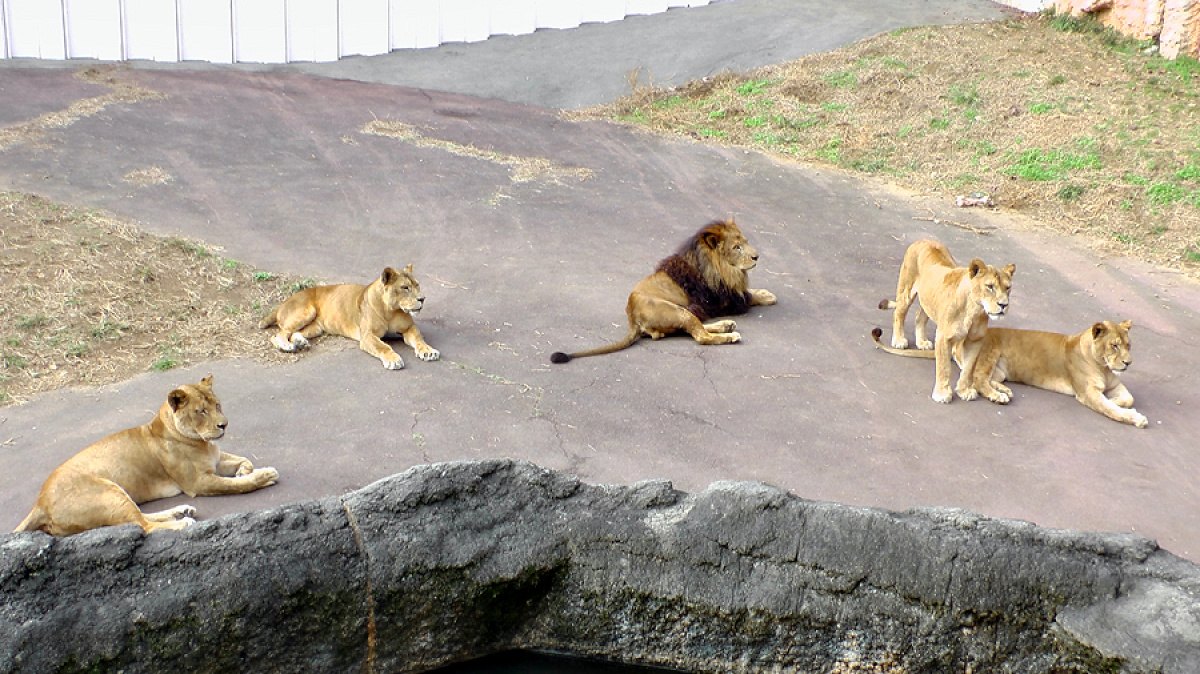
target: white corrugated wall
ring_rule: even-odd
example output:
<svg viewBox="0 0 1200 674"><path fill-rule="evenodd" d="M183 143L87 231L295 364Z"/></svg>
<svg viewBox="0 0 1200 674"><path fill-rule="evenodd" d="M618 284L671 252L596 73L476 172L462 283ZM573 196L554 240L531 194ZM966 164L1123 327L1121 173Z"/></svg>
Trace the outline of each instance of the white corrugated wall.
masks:
<svg viewBox="0 0 1200 674"><path fill-rule="evenodd" d="M135 60L281 63L334 61L343 56L381 54L396 49L435 47L442 43L483 41L492 35L528 34L539 28L575 28L582 23L618 21L628 15L660 13L670 8L706 5L711 0L0 0L0 58Z"/></svg>

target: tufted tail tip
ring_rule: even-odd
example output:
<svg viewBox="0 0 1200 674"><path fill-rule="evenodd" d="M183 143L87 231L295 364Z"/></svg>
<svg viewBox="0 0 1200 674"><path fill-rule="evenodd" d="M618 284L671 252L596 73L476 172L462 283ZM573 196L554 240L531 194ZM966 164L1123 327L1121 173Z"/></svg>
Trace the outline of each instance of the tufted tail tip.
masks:
<svg viewBox="0 0 1200 674"><path fill-rule="evenodd" d="M551 362L555 364L561 364L569 362L571 359L571 355L561 352L554 352L550 357Z"/></svg>

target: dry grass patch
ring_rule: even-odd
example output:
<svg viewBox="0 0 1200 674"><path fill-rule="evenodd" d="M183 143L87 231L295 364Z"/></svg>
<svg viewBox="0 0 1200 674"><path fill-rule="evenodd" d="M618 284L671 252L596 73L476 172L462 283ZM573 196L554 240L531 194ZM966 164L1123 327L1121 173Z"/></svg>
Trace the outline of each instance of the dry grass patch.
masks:
<svg viewBox="0 0 1200 674"><path fill-rule="evenodd" d="M900 30L836 51L742 74L727 73L668 90L645 88L615 103L585 111L589 116L604 116L700 140L755 148L779 156L883 177L912 190L941 194L949 200L976 192L987 193L999 208L1013 209L1068 233L1087 237L1103 251L1124 253L1200 276L1200 63L1186 58L1171 62L1088 21L1046 14L991 23Z"/></svg>
<svg viewBox="0 0 1200 674"><path fill-rule="evenodd" d="M67 386L101 384L124 380L147 370L165 370L199 361L247 355L273 362L296 360L269 347L269 333L257 329L257 321L286 296L313 281L280 277L220 256L217 250L194 240L157 237L98 212L72 209L24 194L0 193L0 406L22 401L32 394Z"/></svg>
<svg viewBox="0 0 1200 674"><path fill-rule="evenodd" d="M166 94L137 86L121 79L123 69L119 66L104 66L81 70L74 76L89 82L110 87L109 93L77 101L65 109L44 114L33 120L0 128L0 150L40 140L48 129L66 127L85 117L97 114L109 106L118 103L130 103L166 99Z"/></svg>
<svg viewBox="0 0 1200 674"><path fill-rule="evenodd" d="M424 136L415 126L396 121L378 119L365 124L360 133L388 137L420 147L432 147L457 155L486 161L508 167L511 181L515 183L538 181L561 183L566 177L581 181L592 177L593 172L588 168L563 166L544 157L524 157L500 153L454 142Z"/></svg>

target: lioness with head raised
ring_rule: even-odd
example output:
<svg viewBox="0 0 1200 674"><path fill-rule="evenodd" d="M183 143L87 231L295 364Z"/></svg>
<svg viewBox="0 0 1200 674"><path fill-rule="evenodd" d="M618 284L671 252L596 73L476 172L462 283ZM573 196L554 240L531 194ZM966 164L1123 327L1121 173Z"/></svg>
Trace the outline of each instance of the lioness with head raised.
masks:
<svg viewBox="0 0 1200 674"><path fill-rule="evenodd" d="M926 239L913 243L907 250L902 263L895 300L882 300L880 309L894 309L892 347L904 350L908 345L904 332L905 317L914 300L920 300L914 316L916 347L923 350L934 349L936 365L935 385L932 396L936 402L947 403L952 399L950 384L952 357L962 370L954 391L964 400L973 400L978 394L971 384L980 342L987 331L989 318L998 318L1006 312L1015 265L996 268L974 258L968 267L958 267L945 246L937 241ZM936 324L936 344L926 337L927 320L931 318Z"/></svg>
<svg viewBox="0 0 1200 674"><path fill-rule="evenodd" d="M1074 396L1084 405L1112 419L1141 428L1147 427L1148 419L1133 408L1133 398L1119 377L1132 362L1129 332L1133 321L1120 322L1102 321L1075 335L1005 328L990 328L982 341L975 366L973 387L994 403L1005 404L1011 400L1012 391L1001 383L1007 380ZM881 343L882 330L877 328L871 333L880 348L899 355L932 358L930 352L895 349Z"/></svg>
<svg viewBox="0 0 1200 674"><path fill-rule="evenodd" d="M294 293L259 323L261 329L278 324L279 330L271 341L281 351L290 352L307 347L312 339L326 333L357 339L360 349L380 359L385 368L396 370L404 367L403 359L382 339L387 335L400 335L422 361L434 361L440 359L440 353L426 343L412 316L423 308L424 299L410 263L401 272L388 267L369 285L345 284L310 287Z"/></svg>
<svg viewBox="0 0 1200 674"><path fill-rule="evenodd" d="M279 476L275 468L255 468L248 459L220 451L213 442L223 436L228 422L212 389L212 376L207 376L198 385L185 385L171 391L155 418L141 426L119 432L90 445L54 470L45 482L31 512L14 531L43 531L60 537L99 527L135 523L146 532L162 529L179 529L193 523L194 507L180 506L158 513L143 513L137 504L185 493L190 496L246 493L275 484Z"/></svg>
<svg viewBox="0 0 1200 674"><path fill-rule="evenodd" d="M662 260L653 274L641 280L632 291L626 306L629 329L624 339L613 344L572 354L556 352L551 355L552 363L565 363L574 358L612 353L630 346L644 335L656 340L678 331L685 331L701 344L725 344L741 341L733 320L724 320L707 323L702 322L714 317L745 314L751 306L775 304L777 298L767 290L748 288L748 271L756 267L758 255L733 220L713 222L701 229L682 246L677 253Z"/></svg>

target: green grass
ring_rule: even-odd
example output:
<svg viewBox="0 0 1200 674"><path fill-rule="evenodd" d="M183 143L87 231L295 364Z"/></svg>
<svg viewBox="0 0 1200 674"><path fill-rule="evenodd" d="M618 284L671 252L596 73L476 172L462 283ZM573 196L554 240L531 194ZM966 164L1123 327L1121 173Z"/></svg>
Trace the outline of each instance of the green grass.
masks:
<svg viewBox="0 0 1200 674"><path fill-rule="evenodd" d="M1063 202L1070 202L1078 200L1086 190L1086 187L1076 184L1068 184L1059 189L1055 195Z"/></svg>
<svg viewBox="0 0 1200 674"><path fill-rule="evenodd" d="M41 314L37 314L32 316L22 316L17 318L15 324L17 328L25 330L32 330L43 327L49 324L50 320L47 316Z"/></svg>
<svg viewBox="0 0 1200 674"><path fill-rule="evenodd" d="M302 280L285 286L283 290L290 295L301 290L316 286L317 282L311 278L306 278Z"/></svg>
<svg viewBox="0 0 1200 674"><path fill-rule="evenodd" d="M735 88L736 92L743 95L760 95L766 92L772 81L766 79L760 80L750 80L741 84Z"/></svg>
<svg viewBox="0 0 1200 674"><path fill-rule="evenodd" d="M822 77L822 81L835 88L855 88L857 85L857 74L851 70L844 70L826 74Z"/></svg>
<svg viewBox="0 0 1200 674"><path fill-rule="evenodd" d="M211 252L206 249L205 247L178 237L172 237L166 241L167 245L174 247L186 253L192 254L199 258L203 259L211 256Z"/></svg>
<svg viewBox="0 0 1200 674"><path fill-rule="evenodd" d="M974 107L979 105L982 101L977 86L973 85L968 89L959 85L955 85L950 88L949 95L951 101L960 106L965 107Z"/></svg>
<svg viewBox="0 0 1200 674"><path fill-rule="evenodd" d="M113 323L103 319L99 324L92 326L89 330L89 335L94 339L114 339L119 337L124 332L130 329L130 325L119 323Z"/></svg>
<svg viewBox="0 0 1200 674"><path fill-rule="evenodd" d="M24 357L18 354L5 354L3 358L5 368L20 369L24 369L28 364L28 360Z"/></svg>
<svg viewBox="0 0 1200 674"><path fill-rule="evenodd" d="M254 273L252 277L254 281L259 282L264 282L272 280L275 276L269 272L260 271Z"/></svg>
<svg viewBox="0 0 1200 674"><path fill-rule="evenodd" d="M1146 198L1152 203L1160 205L1169 205L1183 200L1189 196L1189 191L1184 187L1177 184L1160 182L1149 186L1145 189Z"/></svg>
<svg viewBox="0 0 1200 674"><path fill-rule="evenodd" d="M1091 139L1080 139L1075 145L1084 152L1075 152L1067 150L1043 150L1039 148L1033 148L1017 152L1010 152L1010 160L1014 162L1005 170L1005 174L1032 181L1064 180L1071 172L1076 171L1102 168L1095 141Z"/></svg>

